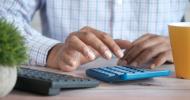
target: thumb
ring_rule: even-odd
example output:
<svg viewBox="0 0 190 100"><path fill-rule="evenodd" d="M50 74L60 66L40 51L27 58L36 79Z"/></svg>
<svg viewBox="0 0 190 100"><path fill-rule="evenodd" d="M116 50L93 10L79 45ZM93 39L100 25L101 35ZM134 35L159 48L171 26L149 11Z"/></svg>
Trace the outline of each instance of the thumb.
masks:
<svg viewBox="0 0 190 100"><path fill-rule="evenodd" d="M129 49L131 46L132 45L130 41L127 40L115 39L115 41L121 49Z"/></svg>

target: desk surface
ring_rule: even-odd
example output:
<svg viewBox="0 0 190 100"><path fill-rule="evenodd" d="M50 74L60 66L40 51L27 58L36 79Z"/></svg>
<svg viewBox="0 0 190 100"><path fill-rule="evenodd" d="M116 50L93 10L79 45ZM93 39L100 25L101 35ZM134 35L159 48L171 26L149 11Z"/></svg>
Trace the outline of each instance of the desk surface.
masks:
<svg viewBox="0 0 190 100"><path fill-rule="evenodd" d="M163 77L145 80L136 81L132 81L123 83L115 84L111 84L101 83L99 87L95 88L88 89L68 90L66 90L62 91L60 95L47 97L49 96L42 96L23 92L14 90L6 97L1 100L57 100L61 99L66 100L79 100L77 99L86 100L95 100L99 99L106 100L104 99L113 100L153 100L151 99L158 100L190 100L190 80L176 79L174 75L170 77ZM100 59L97 59L97 60L88 64L82 66L76 71L68 73L66 74L70 74L83 77L86 77L84 73L85 69L89 68L90 67L95 67L110 65L115 65L115 60L108 61ZM33 68L41 70L51 71L59 73L63 73L56 70L53 70L41 67L31 67ZM159 67L161 68L168 68L173 69L173 65L166 65L164 66Z"/></svg>

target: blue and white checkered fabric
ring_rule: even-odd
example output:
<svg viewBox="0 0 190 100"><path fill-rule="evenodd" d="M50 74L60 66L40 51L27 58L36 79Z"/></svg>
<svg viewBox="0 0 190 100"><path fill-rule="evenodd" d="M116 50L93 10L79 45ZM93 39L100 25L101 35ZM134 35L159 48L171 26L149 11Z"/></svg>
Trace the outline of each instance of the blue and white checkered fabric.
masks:
<svg viewBox="0 0 190 100"><path fill-rule="evenodd" d="M88 26L96 28L109 34L114 38L127 39L132 41L146 33L152 33L167 36L168 34L167 27L168 23L175 22L179 22L184 14L186 8L189 0L0 0L0 17L3 17L15 24L26 38L26 42L29 49L30 60L29 63L33 65L40 65L45 66L48 52L54 45L60 42L64 42L66 38L71 32L76 31L85 26ZM29 25L33 16L37 10L40 10L42 22L43 30L42 34L36 31Z"/></svg>

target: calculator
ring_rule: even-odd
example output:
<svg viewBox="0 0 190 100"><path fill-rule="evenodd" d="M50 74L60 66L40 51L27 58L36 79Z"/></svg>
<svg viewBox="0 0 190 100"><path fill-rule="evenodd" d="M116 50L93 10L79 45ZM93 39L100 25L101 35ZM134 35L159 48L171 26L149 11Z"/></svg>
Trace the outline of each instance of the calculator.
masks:
<svg viewBox="0 0 190 100"><path fill-rule="evenodd" d="M165 76L169 76L171 73L171 71L169 70L156 70L141 68L139 68L131 66L114 66L110 67L103 67L87 69L86 72L87 76L94 78L98 80L99 80L112 83L117 82L132 80L136 80L149 78Z"/></svg>
<svg viewBox="0 0 190 100"><path fill-rule="evenodd" d="M92 79L86 78L82 78L70 75L64 74L55 73L43 71L33 69L25 68L20 68L18 71L18 76L17 81L15 87L15 89L19 90L24 91L35 93L37 94L50 96L57 95L63 90L70 89L78 89L91 88L95 87L99 85L99 81Z"/></svg>

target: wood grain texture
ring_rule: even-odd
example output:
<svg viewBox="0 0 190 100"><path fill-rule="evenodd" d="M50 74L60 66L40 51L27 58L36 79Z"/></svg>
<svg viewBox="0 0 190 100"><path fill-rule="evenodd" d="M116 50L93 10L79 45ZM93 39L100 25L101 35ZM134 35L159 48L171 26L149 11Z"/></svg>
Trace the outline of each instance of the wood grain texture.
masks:
<svg viewBox="0 0 190 100"><path fill-rule="evenodd" d="M66 90L62 91L60 95L54 96L49 96L51 97L46 96L42 96L24 92L14 90L11 94L1 100L99 100L97 99L104 100L155 100L190 100L190 80L179 79L175 78L175 75L173 75L169 77L163 77L151 79L142 80L134 81L129 81L124 83L114 84L101 83L99 87L95 88L85 89L70 90ZM95 67L106 66L115 65L117 60L113 59L108 61L101 59L97 59L97 60L88 64L82 66L77 70L73 72L67 73L65 74L69 74L77 76L86 77L84 71L85 73L85 69ZM41 67L37 67L27 66L36 69L50 71L60 73L64 73L59 71L45 68ZM158 69L169 69L174 70L174 69L172 65L166 65L158 67Z"/></svg>

